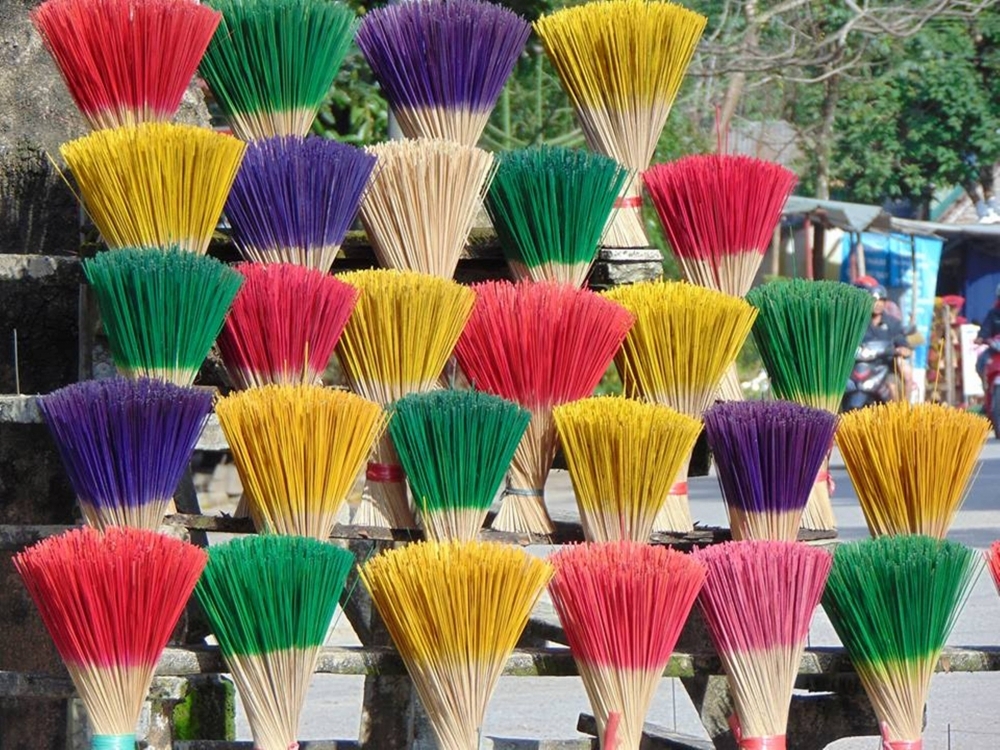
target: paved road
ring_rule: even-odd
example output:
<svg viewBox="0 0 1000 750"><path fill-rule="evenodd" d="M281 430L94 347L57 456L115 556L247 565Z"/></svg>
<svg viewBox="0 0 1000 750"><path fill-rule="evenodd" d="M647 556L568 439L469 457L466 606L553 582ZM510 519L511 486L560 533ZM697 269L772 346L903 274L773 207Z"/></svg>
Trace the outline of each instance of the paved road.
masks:
<svg viewBox="0 0 1000 750"><path fill-rule="evenodd" d="M982 750L1000 747L1000 674L935 675L930 698L924 750ZM492 701L484 729L485 736L560 738L574 738L577 715L590 709L581 682L576 678L503 678ZM301 729L300 739L357 737L362 679L322 675L315 678ZM991 440L984 452L980 470L950 536L955 540L982 549L1000 537L1000 443ZM1000 644L1000 600L986 574L979 581L950 641L952 645ZM648 719L691 735L706 736L682 687L675 680L664 680ZM836 484L835 503L842 538L855 540L869 535L844 467L835 459L832 469ZM725 513L714 476L690 480L693 518L706 525L724 525ZM547 493L552 514L558 518L574 518L576 513L567 474L554 471ZM813 645L833 645L839 642L821 609L817 612L810 637ZM829 750L877 750L879 743L873 738L840 741L829 746ZM345 620L339 621L330 642L343 645L358 643ZM237 728L241 738L250 738L245 719L240 711Z"/></svg>

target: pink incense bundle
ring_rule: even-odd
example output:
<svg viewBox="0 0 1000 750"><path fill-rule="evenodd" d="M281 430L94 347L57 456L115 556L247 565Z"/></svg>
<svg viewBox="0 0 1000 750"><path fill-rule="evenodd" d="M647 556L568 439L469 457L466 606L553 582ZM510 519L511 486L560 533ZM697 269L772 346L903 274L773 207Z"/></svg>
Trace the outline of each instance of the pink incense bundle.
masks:
<svg viewBox="0 0 1000 750"><path fill-rule="evenodd" d="M605 543L588 543L564 548L549 558L556 572L548 588L593 709L603 750L639 750L645 717L670 656L706 576L705 567L691 555L628 540Z"/></svg>
<svg viewBox="0 0 1000 750"><path fill-rule="evenodd" d="M694 556L707 567L708 575L699 602L714 644L726 671L735 709L735 717L731 720L739 747L743 750L784 750L789 707L813 613L820 601L832 563L832 556L824 550L793 542L763 541L741 541L717 545L695 552Z"/></svg>
<svg viewBox="0 0 1000 750"><path fill-rule="evenodd" d="M238 388L244 389L272 384L303 385L316 384L324 372L359 296L357 289L324 272L302 266L283 263L273 264L241 263L234 267L244 276L244 282L237 295L219 337L218 342L226 368Z"/></svg>
<svg viewBox="0 0 1000 750"><path fill-rule="evenodd" d="M500 510L492 524L494 529L519 533L551 534L555 530L544 504L544 488L559 441L552 413L553 407L592 395L634 321L633 315L620 305L589 290L555 282L486 282L475 286L476 300L472 315L455 348L456 359L473 386L516 403L531 412L531 422L514 455L508 483Z"/></svg>

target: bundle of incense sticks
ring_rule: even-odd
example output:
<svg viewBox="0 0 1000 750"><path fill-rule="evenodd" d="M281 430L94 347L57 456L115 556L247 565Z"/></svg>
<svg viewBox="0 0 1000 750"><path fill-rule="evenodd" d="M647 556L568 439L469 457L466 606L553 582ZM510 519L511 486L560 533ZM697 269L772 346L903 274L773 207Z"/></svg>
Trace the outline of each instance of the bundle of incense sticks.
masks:
<svg viewBox="0 0 1000 750"><path fill-rule="evenodd" d="M393 141L369 147L368 152L377 158L377 169L361 207L360 216L380 266L415 271L450 279L454 274L494 170L494 155L477 147L439 139L422 139Z"/></svg>
<svg viewBox="0 0 1000 750"><path fill-rule="evenodd" d="M178 124L147 123L138 126L101 130L62 145L60 151L81 191L83 203L106 244L112 248L139 247L164 249L176 246L182 250L204 254L207 250L245 150L245 144L233 137L204 128Z"/></svg>
<svg viewBox="0 0 1000 750"><path fill-rule="evenodd" d="M358 33L357 42L382 88L405 136L409 138L433 137L473 146L478 142L502 89L530 35L530 24L502 5L476 0L415 0L374 9L365 15Z"/></svg>
<svg viewBox="0 0 1000 750"><path fill-rule="evenodd" d="M892 402L850 412L842 417L837 442L872 535L920 534L943 539L947 534L964 500L981 451L991 432L990 421L980 415L941 404Z"/></svg>
<svg viewBox="0 0 1000 750"><path fill-rule="evenodd" d="M411 394L394 403L390 409L389 432L407 476L426 537L433 540L469 541L475 539L510 465L513 456L530 421L530 413L511 402L482 392L446 390Z"/></svg>
<svg viewBox="0 0 1000 750"><path fill-rule="evenodd" d="M486 205L511 270L518 279L551 280L582 286L590 272L617 196L629 177L627 170L608 157L583 151L549 146L539 146L528 149L508 152L500 158L496 177L489 189Z"/></svg>
<svg viewBox="0 0 1000 750"><path fill-rule="evenodd" d="M719 404L704 413L705 427L726 505L734 540L748 539L790 541L797 540L803 511L809 498L818 468L823 462L837 426L837 417L825 411L781 401L751 401Z"/></svg>
<svg viewBox="0 0 1000 750"><path fill-rule="evenodd" d="M613 247L646 247L649 243L643 227L641 172L648 167L675 98L707 21L706 17L675 3L655 0L600 0L558 10L541 17L534 26L571 100L590 148L618 161L634 173L614 211L604 244Z"/></svg>
<svg viewBox="0 0 1000 750"><path fill-rule="evenodd" d="M834 414L839 412L846 382L853 368L857 348L870 322L873 300L867 292L839 282L793 279L772 281L747 292L746 299L759 311L752 332L775 395L779 398L822 409ZM809 529L832 530L837 526L830 499L831 485L828 455L817 478L803 517L803 526Z"/></svg>
<svg viewBox="0 0 1000 750"><path fill-rule="evenodd" d="M53 436L87 523L102 530L115 525L158 529L191 457L206 417L211 409L212 397L209 391L181 387L155 380L114 378L109 380L83 382L60 389L39 399L39 407Z"/></svg>
<svg viewBox="0 0 1000 750"><path fill-rule="evenodd" d="M360 290L360 297L336 349L352 390L385 408L409 393L433 390L472 311L475 295L471 290L450 280L409 271L371 270L344 274L339 278ZM354 518L358 525L397 528L413 528L416 522L406 495L405 477L390 435L379 441L367 471L368 489Z"/></svg>
<svg viewBox="0 0 1000 750"><path fill-rule="evenodd" d="M645 717L686 619L705 580L705 567L690 555L637 542L621 541L608 543L575 545L556 552L551 559L556 572L548 588L595 714L602 749L608 750L639 750Z"/></svg>
<svg viewBox="0 0 1000 750"><path fill-rule="evenodd" d="M634 320L625 308L588 290L554 282L486 282L475 286L477 304L455 350L460 367L474 386L513 401L532 412L531 423L514 456L507 489L492 528L519 533L551 534L555 530L544 503L544 488L557 447L557 436L551 410L556 406L592 395Z"/></svg>
<svg viewBox="0 0 1000 750"><path fill-rule="evenodd" d="M316 384L326 370L336 345L358 298L358 290L321 271L288 264L265 265L244 263L234 267L245 278L217 341L226 368L237 387L244 389L269 384Z"/></svg>
<svg viewBox="0 0 1000 750"><path fill-rule="evenodd" d="M270 385L230 394L216 402L216 413L232 453L256 527L261 532L309 537L324 540L329 537L341 509L373 445L384 429L385 415L378 405L351 393L312 385Z"/></svg>
<svg viewBox="0 0 1000 750"><path fill-rule="evenodd" d="M260 263L291 263L329 272L346 234L353 223L376 162L375 157L361 149L320 137L273 137L250 144L235 179L226 204L226 215L232 226L234 242L244 259Z"/></svg>
<svg viewBox="0 0 1000 750"><path fill-rule="evenodd" d="M296 748L299 720L321 648L326 640L344 584L355 558L349 551L305 537L250 536L210 548L208 564L195 592L207 616L231 672L246 711L256 750L286 750Z"/></svg>
<svg viewBox="0 0 1000 750"><path fill-rule="evenodd" d="M923 536L909 535L874 539L838 546L822 604L852 661L880 723L884 750L923 750L922 735L925 709L931 680L943 648L981 570L981 556L958 543Z"/></svg>
<svg viewBox="0 0 1000 750"><path fill-rule="evenodd" d="M148 530L125 527L110 528L102 532L86 526L47 539L14 556L13 563L28 590L84 704L93 730L92 750L134 750L136 728L158 661L205 565L206 553L191 544Z"/></svg>
<svg viewBox="0 0 1000 750"><path fill-rule="evenodd" d="M739 747L748 750L784 750L789 708L813 613L819 603L832 563L831 555L824 550L793 542L743 541L717 545L697 551L694 556L707 567L707 576L699 600L712 640L725 668L735 707L734 735Z"/></svg>
<svg viewBox="0 0 1000 750"><path fill-rule="evenodd" d="M118 372L131 377L154 377L181 385L192 384L223 325L230 306L242 284L242 275L214 258L171 249L166 250L125 248L103 252L83 263L85 274L97 299L104 327Z"/></svg>
<svg viewBox="0 0 1000 750"><path fill-rule="evenodd" d="M237 135L247 141L279 136L304 136L308 133L349 49L357 27L355 12L344 3L321 0L211 0L211 5L222 12L223 19L206 52L200 71Z"/></svg>
<svg viewBox="0 0 1000 750"><path fill-rule="evenodd" d="M681 465L690 455L701 430L700 421L663 406L617 397L606 396L586 399L558 406L552 412L571 478L585 538L589 541L602 542L621 540L644 542L648 540L657 516Z"/></svg>
<svg viewBox="0 0 1000 750"><path fill-rule="evenodd" d="M385 552L363 565L360 574L406 666L429 718L441 750L467 750L478 747L485 711L500 675L553 571L548 563L512 545L477 542L422 542Z"/></svg>
<svg viewBox="0 0 1000 750"><path fill-rule="evenodd" d="M725 371L735 360L754 322L756 311L743 299L688 283L655 281L618 287L603 293L635 314L636 321L615 358L626 395L665 405L689 416L699 418L715 399L720 381ZM693 528L687 496L688 459L682 465L671 491L654 526L654 531L690 532Z"/></svg>
<svg viewBox="0 0 1000 750"><path fill-rule="evenodd" d="M30 12L31 20L56 64L74 102L94 130L170 120L177 112L183 95L221 19L220 13L194 0L48 0Z"/></svg>

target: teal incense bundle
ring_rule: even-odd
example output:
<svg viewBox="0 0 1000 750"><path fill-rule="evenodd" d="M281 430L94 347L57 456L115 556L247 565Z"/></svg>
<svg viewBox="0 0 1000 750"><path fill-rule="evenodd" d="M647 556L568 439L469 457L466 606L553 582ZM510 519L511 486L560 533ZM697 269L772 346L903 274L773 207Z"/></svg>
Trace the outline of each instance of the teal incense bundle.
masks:
<svg viewBox="0 0 1000 750"><path fill-rule="evenodd" d="M248 716L255 750L286 750L297 747L298 724L315 667L332 622L346 578L355 560L350 552L327 543L301 537L263 535L246 537L210 548L208 564L194 592L207 615Z"/></svg>
<svg viewBox="0 0 1000 750"><path fill-rule="evenodd" d="M922 750L923 719L930 683L942 650L981 569L981 555L957 543L916 535L879 538L838 546L822 603L864 686L880 724L884 750Z"/></svg>
<svg viewBox="0 0 1000 750"><path fill-rule="evenodd" d="M503 398L476 391L445 390L410 394L397 401L390 409L389 433L409 481L415 505L420 514L420 522L428 539L437 540L471 541L477 537L489 508L496 496L530 420L530 412Z"/></svg>
<svg viewBox="0 0 1000 750"><path fill-rule="evenodd" d="M118 372L126 376L156 378L184 386L192 383L221 329L230 306L242 283L242 276L216 259L177 250L139 249L130 248L103 252L83 262L84 272L98 301L103 325Z"/></svg>
<svg viewBox="0 0 1000 750"><path fill-rule="evenodd" d="M506 153L500 157L497 173L487 195L486 206L511 270L518 279L550 280L581 287L588 276L617 198L629 177L628 171L611 158L587 151L548 146L540 146Z"/></svg>
<svg viewBox="0 0 1000 750"><path fill-rule="evenodd" d="M275 136L304 136L309 132L318 111L325 99L353 40L357 25L355 12L344 3L327 0L210 0L209 5L222 13L222 20L205 54L199 69L238 137L249 142Z"/></svg>

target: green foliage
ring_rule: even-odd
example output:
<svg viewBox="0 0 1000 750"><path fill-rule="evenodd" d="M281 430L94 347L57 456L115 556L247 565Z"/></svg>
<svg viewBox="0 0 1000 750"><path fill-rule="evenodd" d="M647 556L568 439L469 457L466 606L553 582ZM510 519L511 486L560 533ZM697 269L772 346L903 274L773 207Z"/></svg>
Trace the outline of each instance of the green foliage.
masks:
<svg viewBox="0 0 1000 750"><path fill-rule="evenodd" d="M228 310L242 283L242 275L213 258L179 250L127 249L103 251L84 262L84 271L98 301L105 333L108 337L115 363L122 372L166 378L181 384L190 383L199 369L221 329Z"/></svg>
<svg viewBox="0 0 1000 750"><path fill-rule="evenodd" d="M981 558L976 552L958 543L921 536L884 537L841 545L837 548L823 601L824 608L853 662L863 667L889 665L904 669L915 662L929 660L935 662L951 631L981 567Z"/></svg>
<svg viewBox="0 0 1000 750"><path fill-rule="evenodd" d="M873 300L866 291L838 282L793 279L771 282L751 290L745 299L759 311L752 332L776 397L833 412L838 411L845 384L853 367L856 350L870 322Z"/></svg>
<svg viewBox="0 0 1000 750"><path fill-rule="evenodd" d="M530 420L530 413L513 403L486 393L474 391L445 390L406 396L392 405L389 432L409 481L418 508L423 512L444 512L454 509L481 509L485 513L492 503Z"/></svg>
<svg viewBox="0 0 1000 750"><path fill-rule="evenodd" d="M355 562L353 554L332 544L302 537L267 535L252 535L209 548L209 562L194 592L205 611L225 657L263 655L285 650L318 647L324 643L349 571Z"/></svg>

